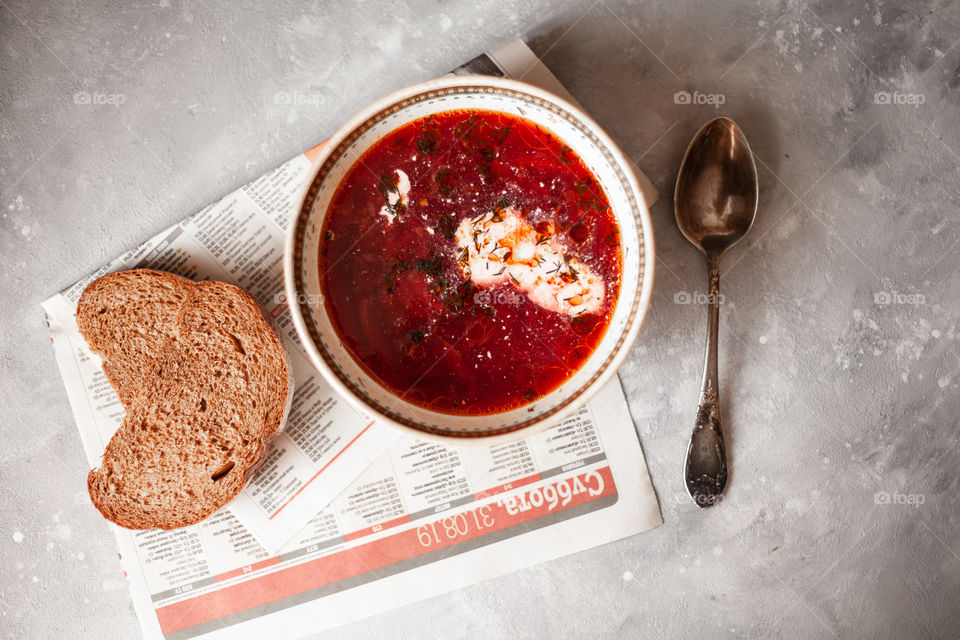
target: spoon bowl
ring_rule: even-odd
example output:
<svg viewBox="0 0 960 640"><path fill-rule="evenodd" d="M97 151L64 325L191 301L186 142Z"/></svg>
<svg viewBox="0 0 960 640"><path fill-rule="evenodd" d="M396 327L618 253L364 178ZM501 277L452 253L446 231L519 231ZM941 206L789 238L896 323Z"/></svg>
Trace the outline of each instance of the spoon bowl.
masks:
<svg viewBox="0 0 960 640"><path fill-rule="evenodd" d="M746 139L740 128L730 118L720 117L706 123L693 138L685 153L675 190L675 213L678 225L684 236L706 255L721 255L740 240L750 229L756 216L758 195L758 180L754 158Z"/></svg>
<svg viewBox="0 0 960 640"><path fill-rule="evenodd" d="M688 448L685 466L685 483L689 494L700 507L711 506L719 501L725 488L728 473L720 414L718 377L719 267L722 255L743 238L750 229L756 216L758 197L758 181L755 161L746 138L738 126L730 118L720 117L706 123L696 134L687 149L680 168L674 198L677 224L684 236L706 256L710 285L708 300L708 334L706 343L704 372L695 426Z"/></svg>

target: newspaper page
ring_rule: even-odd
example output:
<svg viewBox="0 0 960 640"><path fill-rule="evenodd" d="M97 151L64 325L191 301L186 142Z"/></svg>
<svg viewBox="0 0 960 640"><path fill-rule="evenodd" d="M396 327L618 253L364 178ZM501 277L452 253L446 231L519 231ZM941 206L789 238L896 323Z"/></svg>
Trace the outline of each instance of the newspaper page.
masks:
<svg viewBox="0 0 960 640"><path fill-rule="evenodd" d="M458 449L402 440L391 428L364 419L332 391L301 351L283 295L282 270L283 237L298 193L318 153L317 146L154 237L44 303L54 350L90 465L95 466L125 413L99 364L77 330L73 311L85 285L103 273L142 266L169 271L194 279L215 279L238 284L257 298L285 342L295 383L292 407L284 430L271 444L265 462L235 501L203 523L173 532L115 530L139 618L148 637L194 637L228 627L233 633L259 628L259 621L277 613L294 633L299 606L325 612L332 625L657 526L659 510L618 382L614 380L587 408L544 435L499 447ZM520 39L515 39L454 71L520 77L557 93L567 93ZM324 575L323 582L291 594L260 579L322 559L308 571ZM430 588L411 589L383 579L415 570L444 578L426 578ZM550 525L549 544L531 542L526 534ZM477 557L455 576L430 564L462 563ZM649 203L657 198L648 180L637 172ZM376 607L369 606L371 592L393 594ZM483 546L497 543L498 555L478 556ZM386 562L375 572L366 553ZM588 511L598 511L589 518L563 524ZM423 545L428 524L435 542ZM266 602L250 598L247 583ZM518 551L501 556L501 545ZM413 534L422 548L407 545ZM436 529L457 534L443 539ZM463 528L472 517L475 529Z"/></svg>
<svg viewBox="0 0 960 640"><path fill-rule="evenodd" d="M265 552L228 510L198 525L177 531L124 532L120 537L122 555L146 637L174 640L292 637L345 623L508 572L647 530L661 524L659 509L618 381L614 379L591 403L560 424L528 439L499 445L451 447L405 437L394 444L275 555Z"/></svg>

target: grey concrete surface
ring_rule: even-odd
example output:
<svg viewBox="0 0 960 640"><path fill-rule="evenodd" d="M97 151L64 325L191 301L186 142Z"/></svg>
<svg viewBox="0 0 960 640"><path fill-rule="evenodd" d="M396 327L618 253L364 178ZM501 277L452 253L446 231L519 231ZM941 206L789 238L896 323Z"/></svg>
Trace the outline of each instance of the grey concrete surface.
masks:
<svg viewBox="0 0 960 640"><path fill-rule="evenodd" d="M621 374L666 522L652 532L516 573L319 635L324 638L649 637L957 638L960 633L960 450L958 446L960 206L960 4L933 0L751 3L522 0L499 5L454 1L216 3L1 0L0 5L0 200L2 440L0 451L0 633L9 638L136 637L138 630L109 529L87 503L83 453L46 336L40 301L150 235L321 140L356 109L390 89L437 74L518 32L546 63L657 185L664 197L653 209L658 256L654 302L646 325ZM695 301L705 289L705 268L673 223L671 194L682 151L700 123L721 113L739 120L760 160L761 202L753 235L726 260L722 278L721 379L732 471L725 503L702 512L685 497L680 472L699 385L705 310ZM321 105L277 104L278 91L323 95Z"/></svg>

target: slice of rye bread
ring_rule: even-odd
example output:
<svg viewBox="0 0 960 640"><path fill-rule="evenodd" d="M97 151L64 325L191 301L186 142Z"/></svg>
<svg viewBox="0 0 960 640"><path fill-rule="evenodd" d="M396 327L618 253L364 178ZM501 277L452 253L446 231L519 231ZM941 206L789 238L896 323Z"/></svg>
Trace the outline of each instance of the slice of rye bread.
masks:
<svg viewBox="0 0 960 640"><path fill-rule="evenodd" d="M80 332L91 348L102 357L104 371L124 406L128 407L142 385L144 378L164 345L174 334L178 312L194 288L194 282L173 274L144 269L107 274L90 283L85 289L78 303L76 318Z"/></svg>
<svg viewBox="0 0 960 640"><path fill-rule="evenodd" d="M90 472L87 486L93 503L106 518L128 529L173 529L199 522L233 499L244 486L249 472L263 456L267 440L280 428L287 408L290 385L285 351L251 296L237 287L218 282L193 283L176 317L172 334L161 347L128 408L123 423L106 448L101 467Z"/></svg>

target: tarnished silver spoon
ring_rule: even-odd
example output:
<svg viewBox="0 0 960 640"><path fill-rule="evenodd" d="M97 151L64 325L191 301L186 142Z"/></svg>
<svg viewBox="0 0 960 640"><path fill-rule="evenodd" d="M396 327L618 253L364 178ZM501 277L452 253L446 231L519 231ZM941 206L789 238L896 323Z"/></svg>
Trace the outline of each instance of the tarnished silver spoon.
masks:
<svg viewBox="0 0 960 640"><path fill-rule="evenodd" d="M708 507L719 501L727 480L727 465L720 414L718 378L719 268L721 256L749 232L756 214L758 197L758 180L754 158L746 139L739 127L730 118L720 117L705 124L694 137L685 153L679 173L674 196L676 221L684 236L705 255L709 272L708 323L704 374L695 424L688 448L685 466L685 482L689 494L699 507Z"/></svg>

